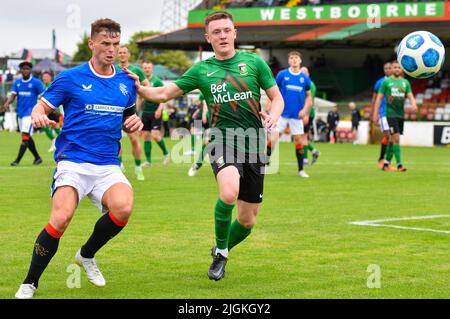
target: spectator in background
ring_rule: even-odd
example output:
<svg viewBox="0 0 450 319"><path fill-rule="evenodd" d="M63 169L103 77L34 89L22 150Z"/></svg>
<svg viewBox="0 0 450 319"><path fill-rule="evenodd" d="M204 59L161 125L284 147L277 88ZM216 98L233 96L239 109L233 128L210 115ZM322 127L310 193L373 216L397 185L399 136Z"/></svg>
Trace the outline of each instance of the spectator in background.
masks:
<svg viewBox="0 0 450 319"><path fill-rule="evenodd" d="M340 118L338 112L337 106L334 106L327 116L327 141L331 143L329 144L335 144L337 140L337 136L336 132L337 128Z"/></svg>
<svg viewBox="0 0 450 319"><path fill-rule="evenodd" d="M351 111L352 132L353 145L354 144L358 144L358 132L359 122L361 121L361 117L360 112L355 103L354 102L350 102L348 105Z"/></svg>
<svg viewBox="0 0 450 319"><path fill-rule="evenodd" d="M13 73L12 75L10 68L9 70L8 68L8 73L6 74L6 78L5 83L11 85L14 79Z"/></svg>

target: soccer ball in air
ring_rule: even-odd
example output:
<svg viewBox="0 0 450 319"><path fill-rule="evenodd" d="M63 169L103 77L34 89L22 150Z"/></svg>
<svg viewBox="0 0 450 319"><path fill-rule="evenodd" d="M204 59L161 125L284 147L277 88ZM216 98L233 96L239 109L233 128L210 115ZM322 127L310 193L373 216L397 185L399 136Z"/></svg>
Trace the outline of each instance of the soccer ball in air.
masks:
<svg viewBox="0 0 450 319"><path fill-rule="evenodd" d="M400 43L397 49L397 59L405 72L412 77L420 79L428 78L433 76L440 70L444 63L445 57L445 50L444 46L438 37L427 31L416 31L405 36Z"/></svg>

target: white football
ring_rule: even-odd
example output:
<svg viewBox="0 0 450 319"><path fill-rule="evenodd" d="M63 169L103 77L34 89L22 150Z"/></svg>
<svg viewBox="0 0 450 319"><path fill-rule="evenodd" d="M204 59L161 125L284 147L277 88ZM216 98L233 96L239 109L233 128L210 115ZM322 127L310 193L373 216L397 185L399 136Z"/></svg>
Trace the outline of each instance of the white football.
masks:
<svg viewBox="0 0 450 319"><path fill-rule="evenodd" d="M445 61L445 48L440 39L433 34L427 31L415 31L405 36L400 43L397 49L397 59L405 73L415 78L422 79L431 77L438 73Z"/></svg>

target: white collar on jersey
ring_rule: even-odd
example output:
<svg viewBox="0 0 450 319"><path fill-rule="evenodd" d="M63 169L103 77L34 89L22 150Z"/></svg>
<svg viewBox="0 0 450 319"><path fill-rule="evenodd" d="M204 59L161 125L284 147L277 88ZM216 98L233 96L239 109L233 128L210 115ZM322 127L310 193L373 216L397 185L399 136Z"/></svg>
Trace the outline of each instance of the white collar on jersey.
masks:
<svg viewBox="0 0 450 319"><path fill-rule="evenodd" d="M113 70L113 73L110 75L103 75L97 72L94 67L92 63L92 59L91 61L90 59L88 63L90 68L93 74L94 73L97 77L104 78L111 78L115 76L116 72L115 68L112 64L111 66Z"/></svg>
<svg viewBox="0 0 450 319"><path fill-rule="evenodd" d="M301 74L302 73L300 69L297 73L292 72L291 69L292 68L288 68L289 73L292 75L297 76Z"/></svg>
<svg viewBox="0 0 450 319"><path fill-rule="evenodd" d="M27 83L31 81L33 77L33 75L31 74L29 79L28 80L24 80L22 77L21 81L24 83Z"/></svg>

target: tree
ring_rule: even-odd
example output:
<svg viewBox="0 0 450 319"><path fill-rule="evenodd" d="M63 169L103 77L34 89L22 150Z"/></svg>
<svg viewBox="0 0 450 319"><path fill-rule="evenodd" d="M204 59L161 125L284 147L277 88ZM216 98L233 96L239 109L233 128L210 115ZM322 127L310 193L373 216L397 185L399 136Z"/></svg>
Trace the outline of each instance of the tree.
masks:
<svg viewBox="0 0 450 319"><path fill-rule="evenodd" d="M152 62L156 64L161 64L171 69L179 69L186 70L192 65L191 60L187 54L182 51L174 50L166 50L162 51L155 55L152 51L149 50L145 52L144 59ZM150 31L140 31L135 33L134 33L127 44L130 52L130 60L133 62L137 62L139 58L140 51L138 47L137 42L141 41L145 38L154 35L160 34L160 32Z"/></svg>
<svg viewBox="0 0 450 319"><path fill-rule="evenodd" d="M191 60L185 52L176 50L165 50L167 51L162 51L158 54L154 56L151 52L147 52L146 58L156 64L161 64L171 69L179 69L186 70L192 66Z"/></svg>
<svg viewBox="0 0 450 319"><path fill-rule="evenodd" d="M83 62L88 61L91 57L92 53L88 46L89 37L88 34L84 33L82 37L80 42L77 45L77 51L74 56L73 58L73 62Z"/></svg>
<svg viewBox="0 0 450 319"><path fill-rule="evenodd" d="M138 47L137 42L141 41L145 38L151 36L160 34L160 32L154 31L138 31L140 32L135 32L131 37L127 45L131 56L130 55L130 60L135 62L139 59L139 55L140 51Z"/></svg>

